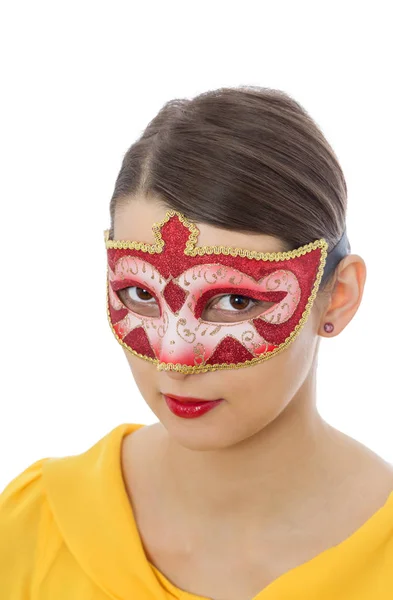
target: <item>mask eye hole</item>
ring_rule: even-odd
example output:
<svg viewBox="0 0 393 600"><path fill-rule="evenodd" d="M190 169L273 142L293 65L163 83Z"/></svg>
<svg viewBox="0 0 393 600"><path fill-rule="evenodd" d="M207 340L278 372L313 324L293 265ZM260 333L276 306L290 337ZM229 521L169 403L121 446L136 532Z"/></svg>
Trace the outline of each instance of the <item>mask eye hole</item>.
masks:
<svg viewBox="0 0 393 600"><path fill-rule="evenodd" d="M202 320L210 322L237 322L254 318L265 312L277 304L272 301L257 300L249 296L241 294L234 293L217 296L211 299L204 308L201 316Z"/></svg>
<svg viewBox="0 0 393 600"><path fill-rule="evenodd" d="M160 317L160 307L154 295L146 288L142 286L130 286L117 291L118 297L126 307L128 309L139 315L154 318Z"/></svg>
<svg viewBox="0 0 393 600"><path fill-rule="evenodd" d="M257 317L265 313L273 310L275 305L287 297L287 291L275 291L244 288L240 288L237 286L225 286L209 289L204 292L195 300L194 309L194 314L196 318L209 322L239 322L249 320Z"/></svg>

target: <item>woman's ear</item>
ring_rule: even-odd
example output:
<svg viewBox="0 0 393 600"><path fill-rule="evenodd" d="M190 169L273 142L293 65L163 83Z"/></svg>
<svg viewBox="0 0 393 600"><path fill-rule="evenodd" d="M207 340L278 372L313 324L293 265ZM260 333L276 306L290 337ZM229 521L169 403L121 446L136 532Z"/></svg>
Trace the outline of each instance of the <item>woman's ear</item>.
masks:
<svg viewBox="0 0 393 600"><path fill-rule="evenodd" d="M364 260L359 255L351 254L341 260L339 264L336 268L335 275L329 297L330 298L321 314L318 334L325 337L331 337L340 333L350 322L357 311L362 299L367 272ZM332 324L334 328L330 333L331 327L327 325L327 331L324 327L326 323Z"/></svg>

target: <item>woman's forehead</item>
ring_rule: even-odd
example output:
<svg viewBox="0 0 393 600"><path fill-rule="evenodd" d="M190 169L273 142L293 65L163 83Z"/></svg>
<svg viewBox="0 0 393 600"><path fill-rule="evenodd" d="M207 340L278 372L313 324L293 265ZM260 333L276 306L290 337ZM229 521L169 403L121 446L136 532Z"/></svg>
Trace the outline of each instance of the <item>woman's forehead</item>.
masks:
<svg viewBox="0 0 393 600"><path fill-rule="evenodd" d="M169 207L158 201L141 198L134 198L127 203L117 207L114 222L114 240L142 241L151 244L155 243L154 234L152 228L153 224L160 222L164 219ZM247 250L267 253L287 251L287 247L283 241L270 235L250 233L245 233L224 229L196 221L195 224L199 231L197 246L226 246L243 248Z"/></svg>

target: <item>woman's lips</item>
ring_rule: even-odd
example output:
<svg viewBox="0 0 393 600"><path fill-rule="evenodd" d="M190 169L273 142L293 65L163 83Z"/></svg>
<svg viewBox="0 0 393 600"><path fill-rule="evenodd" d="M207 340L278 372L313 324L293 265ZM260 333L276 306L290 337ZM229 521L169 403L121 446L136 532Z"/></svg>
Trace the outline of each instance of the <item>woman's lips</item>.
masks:
<svg viewBox="0 0 393 600"><path fill-rule="evenodd" d="M163 395L181 402L190 403L198 403L198 404L202 402L212 402L220 400L222 400L221 398L212 400L202 399L203 398L184 397L172 394L167 394L163 393Z"/></svg>
<svg viewBox="0 0 393 600"><path fill-rule="evenodd" d="M218 399L213 401L170 395L163 394L165 400L168 407L172 413L180 417L187 418L192 418L201 416L220 404L224 399Z"/></svg>

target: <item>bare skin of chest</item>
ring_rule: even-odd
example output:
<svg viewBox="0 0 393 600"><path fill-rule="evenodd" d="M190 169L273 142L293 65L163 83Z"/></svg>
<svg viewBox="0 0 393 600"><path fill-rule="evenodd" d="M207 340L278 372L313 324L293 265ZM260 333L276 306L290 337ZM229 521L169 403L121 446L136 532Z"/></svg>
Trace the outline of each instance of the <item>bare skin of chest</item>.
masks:
<svg viewBox="0 0 393 600"><path fill-rule="evenodd" d="M213 530L201 531L192 539L199 539L192 551L184 551L184 537L173 524L163 523L159 529L159 519L154 519L142 510L138 520L138 526L147 557L174 585L191 593L215 600L251 600L271 583L292 569L309 561L324 551L341 542L360 526L370 514L363 513L349 523L349 515L342 521L321 515L315 515L315 524L310 531L305 530L295 532L285 526L264 534L264 538L257 547L244 547L239 541L239 537L228 529L225 536L221 530L219 535Z"/></svg>
<svg viewBox="0 0 393 600"><path fill-rule="evenodd" d="M163 548L157 547L156 539L147 539L142 535L146 553L150 561L154 565L173 583L181 589L214 600L251 600L271 583L296 566L305 562L318 554L322 546L317 544L313 550L311 545L303 543L303 547L299 547L294 540L290 543L285 539L285 552L282 545L278 544L277 540L267 548L256 551L251 555L235 545L237 540L233 540L231 547L224 552L222 546L215 551L207 535L205 547L197 550L188 556L168 545Z"/></svg>
<svg viewBox="0 0 393 600"><path fill-rule="evenodd" d="M214 600L251 600L277 579L292 569L309 561L321 553L346 539L370 518L385 502L393 486L393 467L377 457L369 463L372 469L363 473L356 484L342 490L323 506L311 506L306 520L289 519L288 523L272 524L270 530L259 533L251 540L245 541L243 532L237 532L229 525L225 528L219 520L214 523L196 527L187 521L186 525L163 507L153 483L154 477L146 477L146 473L152 474L151 465L142 464L144 455L143 434L138 437L129 436L123 443L122 462L124 480L147 558L159 571L177 587L188 592ZM359 465L364 463L364 457L359 453ZM372 496L368 490L373 489Z"/></svg>

